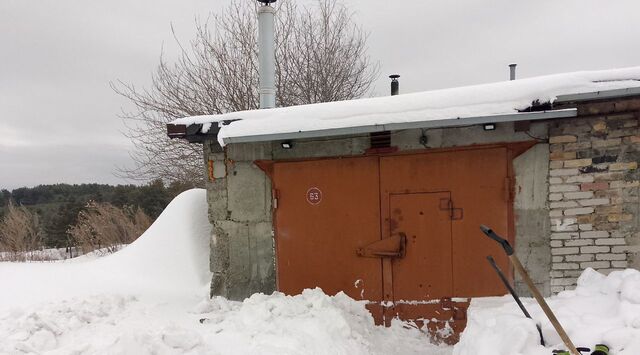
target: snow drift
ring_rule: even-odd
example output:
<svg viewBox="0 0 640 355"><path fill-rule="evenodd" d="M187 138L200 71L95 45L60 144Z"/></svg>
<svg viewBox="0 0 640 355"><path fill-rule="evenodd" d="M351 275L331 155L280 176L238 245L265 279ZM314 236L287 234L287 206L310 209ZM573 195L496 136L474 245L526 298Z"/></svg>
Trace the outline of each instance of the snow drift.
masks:
<svg viewBox="0 0 640 355"><path fill-rule="evenodd" d="M549 304L575 345L593 348L596 343L604 343L609 345L612 354L625 355L640 355L640 271L632 269L621 271L615 271L606 276L587 268L579 278L577 288L572 291L565 291L547 300ZM454 355L497 355L501 354L546 355L550 354L552 349L564 349L562 342L550 323L533 299L523 299L523 303L535 320L541 323L547 348L541 346L538 334L533 321L526 319L510 296L497 298L474 299L468 312L468 325L454 351Z"/></svg>
<svg viewBox="0 0 640 355"><path fill-rule="evenodd" d="M205 190L198 189L184 192L174 199L148 230L134 242L122 250L111 255L94 260L81 258L82 262L32 263L0 263L0 277L4 290L0 294L0 308L7 305L27 305L39 302L97 294L123 294L164 299L204 297L209 280L209 248L210 226L208 222Z"/></svg>

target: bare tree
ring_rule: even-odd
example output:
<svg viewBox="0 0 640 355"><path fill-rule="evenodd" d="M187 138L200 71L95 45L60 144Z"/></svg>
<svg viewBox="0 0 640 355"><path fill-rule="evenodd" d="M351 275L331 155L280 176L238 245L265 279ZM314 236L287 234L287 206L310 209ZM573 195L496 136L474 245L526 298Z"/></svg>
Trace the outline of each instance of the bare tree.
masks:
<svg viewBox="0 0 640 355"><path fill-rule="evenodd" d="M17 207L10 200L4 217L0 223L0 251L6 252L12 255L10 259L18 261L19 260L25 261L28 256L27 254L38 249L41 245L41 230L37 213L33 213L23 206Z"/></svg>
<svg viewBox="0 0 640 355"><path fill-rule="evenodd" d="M131 154L136 166L132 169L120 169L120 173L126 177L145 180L159 178L166 182L187 181L198 187L205 181L201 145L187 143L181 140L170 140L166 137L165 124L174 119L187 116L221 113L258 108L258 85L256 4L252 1L235 0L220 14L214 15L205 22L196 21L196 38L185 47L176 39L181 50L178 61L170 65L162 55L150 88L141 88L121 82L112 85L115 91L132 102L137 109L122 115L128 129L126 134L135 144ZM360 97L367 93L378 73L378 65L371 61L366 48L367 33L360 27L354 24L351 12L335 0L317 0L316 7L300 8L291 0L277 1L276 28L276 106L284 106L352 99Z"/></svg>
<svg viewBox="0 0 640 355"><path fill-rule="evenodd" d="M90 202L85 209L78 214L78 221L76 225L70 227L67 232L72 239L81 247L83 253L87 253L99 249L105 249L107 253L117 251L120 246L131 243L146 231L152 222L151 218L144 213L140 208L134 209L126 206L122 208L116 207L108 203L102 203Z"/></svg>

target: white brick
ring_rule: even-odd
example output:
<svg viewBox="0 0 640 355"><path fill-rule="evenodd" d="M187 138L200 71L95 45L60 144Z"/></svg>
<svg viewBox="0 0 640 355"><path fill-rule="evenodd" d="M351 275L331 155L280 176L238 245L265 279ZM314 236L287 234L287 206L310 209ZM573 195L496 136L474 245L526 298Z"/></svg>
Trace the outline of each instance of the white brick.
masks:
<svg viewBox="0 0 640 355"><path fill-rule="evenodd" d="M564 198L568 200L581 199L586 199L593 198L594 194L593 191L582 191L578 192L568 192L564 193Z"/></svg>
<svg viewBox="0 0 640 355"><path fill-rule="evenodd" d="M582 231L589 231L593 230L593 225L591 224L579 224L579 230Z"/></svg>
<svg viewBox="0 0 640 355"><path fill-rule="evenodd" d="M640 252L640 246L613 246L612 248L612 252L615 253L622 253L627 252L636 253Z"/></svg>
<svg viewBox="0 0 640 355"><path fill-rule="evenodd" d="M599 260L619 261L626 260L627 258L626 254L598 254L597 256L596 254L596 259Z"/></svg>
<svg viewBox="0 0 640 355"><path fill-rule="evenodd" d="M552 262L554 263L558 263L564 261L564 257L562 256L552 256Z"/></svg>
<svg viewBox="0 0 640 355"><path fill-rule="evenodd" d="M579 237L579 233L563 232L561 233L552 233L550 237L551 237L552 241L553 239L564 240L571 239L575 239Z"/></svg>
<svg viewBox="0 0 640 355"><path fill-rule="evenodd" d="M582 175L571 176L566 179L567 184L568 183L585 183L594 182L594 176L592 175L588 175L580 174Z"/></svg>
<svg viewBox="0 0 640 355"><path fill-rule="evenodd" d="M551 217L561 217L563 215L563 211L561 210L550 210L549 215Z"/></svg>
<svg viewBox="0 0 640 355"><path fill-rule="evenodd" d="M577 169L554 169L550 170L550 176L568 176L577 175L579 174L579 170Z"/></svg>
<svg viewBox="0 0 640 355"><path fill-rule="evenodd" d="M550 276L553 278L559 278L564 276L564 273L561 271L559 271L555 270L557 271L552 271L550 272Z"/></svg>
<svg viewBox="0 0 640 355"><path fill-rule="evenodd" d="M552 177L549 179L549 183L552 184L559 184L563 183L563 179L559 177Z"/></svg>
<svg viewBox="0 0 640 355"><path fill-rule="evenodd" d="M563 241L559 240L551 240L550 242L550 246L554 248L558 247L562 247L563 245Z"/></svg>
<svg viewBox="0 0 640 355"><path fill-rule="evenodd" d="M579 264L575 263L556 263L552 264L552 269L559 270L570 270L575 269L573 270L579 269Z"/></svg>
<svg viewBox="0 0 640 355"><path fill-rule="evenodd" d="M594 259L594 255L592 254L583 254L579 255L569 255L565 256L565 260L568 262L578 262L593 261Z"/></svg>
<svg viewBox="0 0 640 355"><path fill-rule="evenodd" d="M579 253L579 248L577 247L563 247L561 248L551 248L551 254L554 255L562 255L575 254Z"/></svg>
<svg viewBox="0 0 640 355"><path fill-rule="evenodd" d="M555 278L550 280L550 285L553 286L568 286L575 285L576 283L576 278Z"/></svg>
<svg viewBox="0 0 640 355"><path fill-rule="evenodd" d="M590 214L594 212L594 208L592 207L584 207L580 208L568 209L564 211L564 215L570 216L579 215L583 215Z"/></svg>
<svg viewBox="0 0 640 355"><path fill-rule="evenodd" d="M580 232L580 238L605 238L609 237L609 232L605 231L586 231L584 232Z"/></svg>
<svg viewBox="0 0 640 355"><path fill-rule="evenodd" d="M598 272L603 274L606 275L607 275L614 271L619 271L625 268L616 268L610 267L612 268L603 269L599 269Z"/></svg>
<svg viewBox="0 0 640 355"><path fill-rule="evenodd" d="M570 240L564 241L564 246L568 247L579 246L584 246L593 245L593 240L591 239L578 239L574 240Z"/></svg>
<svg viewBox="0 0 640 355"><path fill-rule="evenodd" d="M579 270L564 270L564 276L567 277L576 277L576 278L580 276L583 272L583 270L581 270L577 269Z"/></svg>
<svg viewBox="0 0 640 355"><path fill-rule="evenodd" d="M578 226L579 225L575 224L568 225L560 223L556 223L551 225L551 231L554 232L569 232L578 231Z"/></svg>
<svg viewBox="0 0 640 355"><path fill-rule="evenodd" d="M573 208L578 207L578 203L574 201L561 201L557 202L552 202L550 203L550 207L551 209L562 208Z"/></svg>
<svg viewBox="0 0 640 355"><path fill-rule="evenodd" d="M568 192L579 191L580 187L577 185L572 185L560 184L558 185L550 185L548 190L552 193L559 192Z"/></svg>
<svg viewBox="0 0 640 355"><path fill-rule="evenodd" d="M558 169L563 167L563 161L550 161L549 164L549 168L552 169Z"/></svg>
<svg viewBox="0 0 640 355"><path fill-rule="evenodd" d="M580 252L583 253L608 253L611 249L607 246L583 246L585 247L580 247Z"/></svg>
<svg viewBox="0 0 640 355"><path fill-rule="evenodd" d="M552 294L556 294L565 290L565 287L563 286L552 286L551 285L550 290Z"/></svg>
<svg viewBox="0 0 640 355"><path fill-rule="evenodd" d="M552 201L558 201L563 199L563 194L561 193L553 193L549 194L549 200Z"/></svg>
<svg viewBox="0 0 640 355"><path fill-rule="evenodd" d="M628 262L626 261L612 261L611 263L613 267L620 268L627 268L628 266Z"/></svg>
<svg viewBox="0 0 640 355"><path fill-rule="evenodd" d="M558 227L563 226L568 226L573 225L577 223L577 219L572 217L567 217L569 218L552 218L550 219L551 225L555 227L561 229Z"/></svg>
<svg viewBox="0 0 640 355"><path fill-rule="evenodd" d="M596 239L595 242L596 245L625 245L626 243L625 239L623 238L608 238L604 239Z"/></svg>
<svg viewBox="0 0 640 355"><path fill-rule="evenodd" d="M583 269L590 267L595 269L608 268L610 267L610 262L608 261L594 261L592 262L584 262L580 263L580 268Z"/></svg>
<svg viewBox="0 0 640 355"><path fill-rule="evenodd" d="M580 205L585 206L591 206L606 205L610 203L610 200L607 198L601 198L597 199L593 199L579 200Z"/></svg>

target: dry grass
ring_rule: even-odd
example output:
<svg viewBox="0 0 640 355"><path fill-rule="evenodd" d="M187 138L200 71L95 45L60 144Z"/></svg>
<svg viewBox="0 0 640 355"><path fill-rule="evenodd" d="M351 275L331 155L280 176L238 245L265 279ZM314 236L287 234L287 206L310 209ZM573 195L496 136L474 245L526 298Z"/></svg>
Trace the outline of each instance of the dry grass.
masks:
<svg viewBox="0 0 640 355"><path fill-rule="evenodd" d="M0 249L8 260L15 261L26 261L30 252L41 248L41 230L38 215L33 213L23 206L18 207L9 202L6 213L0 224Z"/></svg>
<svg viewBox="0 0 640 355"><path fill-rule="evenodd" d="M79 213L77 224L69 228L67 232L82 250L83 254L87 253L100 249L104 249L108 252L115 252L122 244L129 244L139 237L152 223L152 219L143 212L140 208L134 209L130 207L119 208L107 203L102 203L90 202L87 206L86 210Z"/></svg>

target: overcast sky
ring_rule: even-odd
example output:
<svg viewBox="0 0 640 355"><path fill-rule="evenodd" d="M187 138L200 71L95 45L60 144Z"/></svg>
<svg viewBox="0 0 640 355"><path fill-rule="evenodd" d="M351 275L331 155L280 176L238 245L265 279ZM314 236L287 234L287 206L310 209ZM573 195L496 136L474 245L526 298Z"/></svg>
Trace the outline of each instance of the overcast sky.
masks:
<svg viewBox="0 0 640 355"><path fill-rule="evenodd" d="M0 0L0 189L63 182L127 183L114 175L115 167L131 164L128 156L129 142L122 135L123 125L117 114L128 104L110 89L109 82L117 79L143 86L148 85L163 45L169 57L175 49L170 28L172 22L180 38L186 41L193 36L194 19L220 10L230 0L115 0L107 1L55 0ZM401 93L436 89L504 80L508 78L508 63L517 62L519 78L569 71L640 66L640 0L484 0L431 1L427 0L350 0L344 1L355 14L355 18L369 33L370 56L381 64L381 74L372 96L388 95L388 74L401 73ZM311 0L297 0L308 5Z"/></svg>

